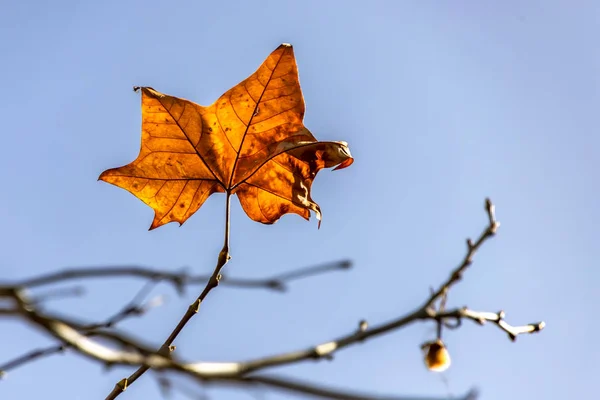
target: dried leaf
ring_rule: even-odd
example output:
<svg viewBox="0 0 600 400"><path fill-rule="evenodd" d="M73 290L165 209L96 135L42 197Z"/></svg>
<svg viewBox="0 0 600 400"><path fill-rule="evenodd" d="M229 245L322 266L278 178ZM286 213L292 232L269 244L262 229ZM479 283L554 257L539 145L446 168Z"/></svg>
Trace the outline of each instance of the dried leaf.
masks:
<svg viewBox="0 0 600 400"><path fill-rule="evenodd" d="M336 166L341 170L354 162L346 142L318 142L302 122L305 108L292 46L284 43L270 54L256 72L226 92L212 105L205 107L183 99L163 94L149 87L140 88L142 93L142 140L140 152L136 160L125 166L104 171L98 178L127 190L154 209L155 215L150 230L175 220L181 224L197 211L211 194L218 192L237 194L244 211L253 220L267 224L273 223L286 213L295 213L309 220L311 209L321 221L320 207L310 198L311 183L320 169Z"/></svg>

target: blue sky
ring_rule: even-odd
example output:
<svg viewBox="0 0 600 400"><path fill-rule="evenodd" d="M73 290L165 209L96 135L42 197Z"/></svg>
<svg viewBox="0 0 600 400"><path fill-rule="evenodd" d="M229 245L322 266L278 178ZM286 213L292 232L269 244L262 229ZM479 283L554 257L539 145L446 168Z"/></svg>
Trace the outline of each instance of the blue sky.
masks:
<svg viewBox="0 0 600 400"><path fill-rule="evenodd" d="M18 279L68 266L141 265L174 270L186 266L196 273L210 273L222 243L224 195L214 195L181 227L173 223L148 233L153 211L125 191L96 180L101 171L133 161L138 152L140 136L140 99L131 86L144 85L206 105L247 76L283 41L294 44L307 109L305 123L319 140L347 140L357 161L345 171L321 171L313 187L313 196L324 212L322 227L291 214L270 227L247 219L237 201L233 200L230 276L258 278L323 261L352 258L354 270L293 283L288 294L218 288L176 342L179 353L189 360L242 360L316 344L353 330L360 319L381 323L413 309L424 300L431 285L438 285L463 256L465 237L477 235L486 223L482 200L490 195L502 225L496 237L484 246L464 281L452 290L448 304L489 311L506 310L508 321L517 325L545 319L548 328L539 335L521 337L513 344L496 327L467 324L445 336L454 362L446 375L451 392L459 395L476 386L485 400L586 398L596 378L597 282L598 167L600 104L599 2L591 1L436 2L432 1L285 1L146 2L3 1L0 16L0 69L2 140L0 211L4 229L0 233L0 279ZM336 386L397 395L447 395L443 380L423 368L419 345L433 336L433 324L417 324L339 353L334 362L306 363L276 371ZM120 367L109 371L72 353L45 359L13 371L0 385L0 399L59 397L73 399L103 398L117 381L132 371ZM142 283L131 280L90 281L86 297L53 301L48 307L98 321L114 312L135 294ZM165 284L152 293L166 295L167 303L139 320L126 321L122 327L154 343L162 342L197 293L193 288L181 299ZM15 320L0 321L0 362L53 342L42 334ZM125 399L161 399L153 377L148 373L121 397ZM212 399L252 399L250 394L233 389L208 389ZM266 399L299 398L266 391Z"/></svg>

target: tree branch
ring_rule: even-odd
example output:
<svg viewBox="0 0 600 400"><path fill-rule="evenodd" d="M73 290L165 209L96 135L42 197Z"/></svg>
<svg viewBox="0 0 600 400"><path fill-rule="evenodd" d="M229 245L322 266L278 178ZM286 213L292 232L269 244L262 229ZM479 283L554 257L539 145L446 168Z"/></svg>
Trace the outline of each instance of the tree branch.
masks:
<svg viewBox="0 0 600 400"><path fill-rule="evenodd" d="M4 378L9 370L17 368L22 365L36 360L47 356L63 352L67 347L66 345L62 344L60 345L56 345L41 349L34 350L23 355L15 358L1 365L0 366L0 378Z"/></svg>
<svg viewBox="0 0 600 400"><path fill-rule="evenodd" d="M2 366L2 373L8 370L40 358L63 351L67 348L72 348L81 354L110 366L115 364L126 365L144 365L157 371L169 371L193 378L201 382L205 381L226 384L230 383L245 384L260 384L272 388L324 398L335 399L362 399L366 400L383 399L384 397L362 394L356 394L328 388L309 383L295 381L288 379L265 376L243 376L240 372L240 363L184 363L160 354L143 354L146 350L141 348L136 351L113 350L91 339L88 335L82 334L74 327L65 322L53 317L49 317L34 309L21 310L27 317L50 333L64 344L30 352L7 363ZM25 302L24 298L16 293L16 299L20 304ZM117 384L123 385L123 390L127 388L127 381L124 379ZM385 397L400 400L400 397Z"/></svg>
<svg viewBox="0 0 600 400"><path fill-rule="evenodd" d="M460 326L462 319L468 319L483 326L486 322L491 322L493 323L506 333L511 341L515 341L518 335L534 333L541 331L545 326L545 322L543 321L520 326L513 326L504 321L505 315L504 311L500 311L496 313L490 312L479 312L471 310L466 307L456 309L437 313L432 317L438 320L456 319L457 323L454 325L445 325L449 328L454 329Z"/></svg>
<svg viewBox="0 0 600 400"><path fill-rule="evenodd" d="M272 376L261 375L246 377L250 381L267 385L272 387L310 395L314 397L328 399L359 400L476 400L477 393L474 389L465 395L458 398L451 398L417 397L395 396L377 395L345 391L329 388L291 379Z"/></svg>
<svg viewBox="0 0 600 400"><path fill-rule="evenodd" d="M485 198L485 208L488 218L488 224L474 244L470 238L466 239L467 251L462 261L458 266L451 274L449 278L441 285L437 291L433 291L423 308L428 308L437 300L441 298L454 284L461 280L463 275L467 268L471 265L475 254L484 243L486 241L495 235L500 225L495 216L495 207L489 198Z"/></svg>
<svg viewBox="0 0 600 400"><path fill-rule="evenodd" d="M489 223L474 244L469 238L467 244L467 253L459 265L437 291L433 292L424 304L411 312L388 322L369 328L365 320L361 322L356 330L339 338L305 349L258 359L243 363L242 370L246 373L267 368L289 364L307 360L324 359L331 359L334 353L344 348L393 331L419 320L429 320L442 321L449 318L459 320L466 317L480 323L485 320L492 321L508 333L513 341L517 334L538 332L544 328L544 322L527 325L523 327L512 327L503 320L504 314L490 313L475 313L465 308L447 313L438 313L432 306L437 300L447 293L450 288L461 279L464 272L472 262L474 255L486 240L492 237L500 225L495 219L494 206L490 200L486 199L485 206Z"/></svg>
<svg viewBox="0 0 600 400"><path fill-rule="evenodd" d="M221 278L220 271L231 258L229 251L230 223L230 216L231 192L227 190L226 197L226 201L224 242L223 247L219 254L216 266L204 289L198 297L195 302L191 304L177 325L159 349L158 354L163 355L170 354L174 349L172 344L176 338L194 315L199 312L200 306L210 291L218 286ZM113 389L106 398L106 400L112 400L117 397L146 372L150 369L150 365L141 365L134 373L115 384Z"/></svg>
<svg viewBox="0 0 600 400"><path fill-rule="evenodd" d="M173 285L179 293L183 294L186 285L200 285L210 280L210 275L190 275L185 272L174 272L139 266L103 266L99 267L71 268L15 282L1 282L0 287L19 287L32 289L41 286L61 283L72 280L84 279L130 277L145 279L158 282L165 281ZM242 278L223 276L218 284L231 287L253 289L265 289L283 292L287 290L286 283L303 278L329 272L349 269L351 265L350 259L331 262L316 266L299 268L286 273L260 279Z"/></svg>
<svg viewBox="0 0 600 400"><path fill-rule="evenodd" d="M518 335L539 332L545 327L544 321L520 326L513 326L504 321L504 312L478 312L465 307L445 310L449 290L459 281L472 262L474 256L484 243L495 234L499 226L494 214L494 205L486 198L487 226L476 241L467 240L467 250L464 258L437 290L433 290L424 303L405 315L371 327L363 320L350 333L329 341L305 349L242 362L206 362L186 363L174 357L172 342L187 322L198 310L200 305L210 290L218 285L221 280L220 271L229 258L228 243L226 239L213 274L197 300L191 305L179 324L158 351L115 330L104 330L128 316L143 312L144 307L137 305L151 282L125 307L102 324L86 324L67 318L40 312L26 296L21 286L0 286L0 298L12 299L16 307L0 309L0 315L17 315L38 326L60 341L61 345L28 353L5 364L2 368L7 370L44 356L70 348L91 359L109 365L130 365L140 367L131 376L120 381L107 398L114 399L148 369L177 373L200 381L224 383L259 384L324 398L347 399L361 399L382 398L346 392L264 375L254 375L258 371L308 360L331 359L336 351L366 341L418 321L429 320L438 324L440 335L442 326L454 329L460 326L464 318L482 325L486 322L491 322L508 335L514 341ZM337 267L328 264L272 277L273 283L300 278L340 268L339 262ZM92 337L105 340L122 348L117 350L108 347ZM51 280L46 275L46 281L29 280L34 286L44 284ZM436 309L438 299L440 304Z"/></svg>
<svg viewBox="0 0 600 400"><path fill-rule="evenodd" d="M162 298L158 297L145 304L141 304L143 300L156 284L154 281L150 281L145 284L129 303L116 313L103 322L86 325L81 329L89 331L105 328L109 328L126 319L133 316L140 316L144 314L154 307L162 304Z"/></svg>

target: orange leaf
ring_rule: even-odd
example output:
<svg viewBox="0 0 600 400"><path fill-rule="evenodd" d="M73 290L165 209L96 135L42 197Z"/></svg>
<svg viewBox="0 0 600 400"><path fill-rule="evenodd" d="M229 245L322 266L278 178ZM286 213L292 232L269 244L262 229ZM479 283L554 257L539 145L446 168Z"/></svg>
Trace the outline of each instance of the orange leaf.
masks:
<svg viewBox="0 0 600 400"><path fill-rule="evenodd" d="M136 160L125 166L104 171L98 178L127 190L154 209L155 215L150 230L175 220L181 224L200 208L206 199L215 192L237 194L243 209L250 218L260 223L271 224L287 213L296 213L308 220L311 209L321 221L320 207L310 198L311 183L320 169L336 166L341 170L354 162L346 142L318 142L303 124L305 106L299 83L296 63L291 45L283 44L272 52L255 73L226 92L212 105L204 107L187 100L163 94L149 87L142 87L142 139L140 152Z"/></svg>

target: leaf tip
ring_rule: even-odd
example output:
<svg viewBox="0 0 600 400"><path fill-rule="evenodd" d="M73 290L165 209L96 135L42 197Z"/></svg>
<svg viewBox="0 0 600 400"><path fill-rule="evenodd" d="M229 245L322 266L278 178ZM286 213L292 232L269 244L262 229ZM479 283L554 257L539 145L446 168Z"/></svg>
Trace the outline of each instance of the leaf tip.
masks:
<svg viewBox="0 0 600 400"><path fill-rule="evenodd" d="M159 221L159 220L155 217L152 222L152 223L149 228L148 231L151 231L157 228L161 225Z"/></svg>
<svg viewBox="0 0 600 400"><path fill-rule="evenodd" d="M279 46L282 48L284 47L291 48L293 47L292 44L288 43L283 43Z"/></svg>
<svg viewBox="0 0 600 400"><path fill-rule="evenodd" d="M334 171L343 169L348 167L353 164L354 160L354 158L350 157L345 160L332 170Z"/></svg>
<svg viewBox="0 0 600 400"><path fill-rule="evenodd" d="M134 92L138 92L141 88L140 86L133 86L133 90Z"/></svg>
<svg viewBox="0 0 600 400"><path fill-rule="evenodd" d="M98 176L97 181L106 181L105 177L106 177L108 171L109 171L111 170L106 170L104 171Z"/></svg>

